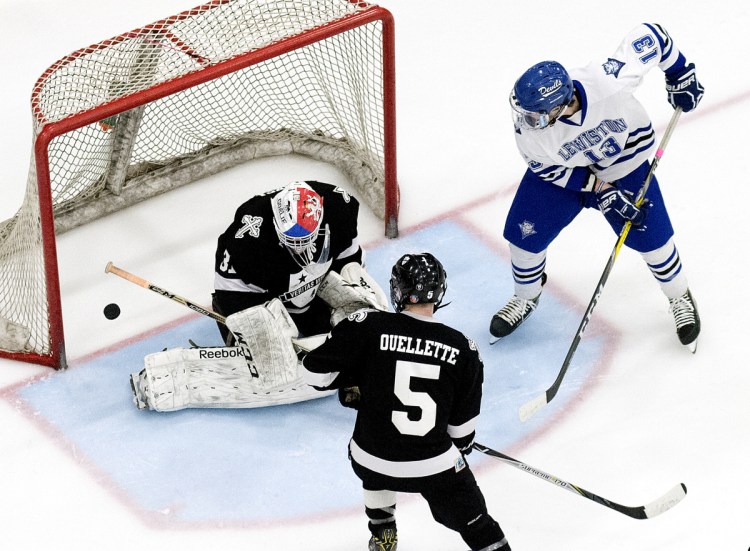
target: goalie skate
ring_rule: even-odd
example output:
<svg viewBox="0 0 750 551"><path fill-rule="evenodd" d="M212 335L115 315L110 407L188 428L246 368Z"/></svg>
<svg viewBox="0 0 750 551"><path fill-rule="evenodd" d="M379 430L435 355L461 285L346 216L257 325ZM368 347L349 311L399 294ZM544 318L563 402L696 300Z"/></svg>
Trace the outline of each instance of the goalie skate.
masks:
<svg viewBox="0 0 750 551"><path fill-rule="evenodd" d="M149 408L148 403L147 395L141 388L141 383L146 381L146 374L145 369L137 373L130 374L130 382L133 395L133 400L136 406L141 410Z"/></svg>

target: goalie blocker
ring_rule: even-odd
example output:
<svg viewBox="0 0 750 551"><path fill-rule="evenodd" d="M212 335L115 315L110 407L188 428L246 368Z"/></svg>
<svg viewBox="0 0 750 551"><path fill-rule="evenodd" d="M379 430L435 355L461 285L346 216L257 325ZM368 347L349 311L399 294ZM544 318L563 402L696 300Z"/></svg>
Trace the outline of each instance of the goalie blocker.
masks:
<svg viewBox="0 0 750 551"><path fill-rule="evenodd" d="M274 299L265 304L249 308L226 318L226 324L235 336L238 346L177 348L151 354L145 357L143 371L131 374L131 386L137 408L166 412L189 408L250 408L286 404L320 397L321 393L304 383L298 364L298 353L303 354L315 348L325 340L325 335L316 335L299 339L297 328L280 300ZM354 311L364 308L387 309L385 295L377 284L358 263L352 263L342 268L342 274L330 272L319 289L319 296L332 307L332 326Z"/></svg>

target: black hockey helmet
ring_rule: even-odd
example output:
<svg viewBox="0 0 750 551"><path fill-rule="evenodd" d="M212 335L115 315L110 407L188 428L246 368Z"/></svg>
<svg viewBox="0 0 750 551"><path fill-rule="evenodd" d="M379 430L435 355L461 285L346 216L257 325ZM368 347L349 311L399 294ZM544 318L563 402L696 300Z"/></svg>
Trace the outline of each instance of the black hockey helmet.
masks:
<svg viewBox="0 0 750 551"><path fill-rule="evenodd" d="M405 254L393 265L390 283L391 291L391 301L396 312L402 312L407 304L433 303L435 311L439 307L445 294L447 287L445 270L440 262L430 253L422 253L418 254Z"/></svg>

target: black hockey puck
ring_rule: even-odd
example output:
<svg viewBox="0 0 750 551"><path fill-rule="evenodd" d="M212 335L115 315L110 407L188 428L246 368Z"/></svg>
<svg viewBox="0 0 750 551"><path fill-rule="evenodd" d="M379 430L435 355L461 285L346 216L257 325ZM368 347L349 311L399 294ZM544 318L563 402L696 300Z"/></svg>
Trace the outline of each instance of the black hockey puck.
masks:
<svg viewBox="0 0 750 551"><path fill-rule="evenodd" d="M106 305L103 311L106 318L110 320L116 319L120 315L121 311L119 306L115 303L111 303Z"/></svg>

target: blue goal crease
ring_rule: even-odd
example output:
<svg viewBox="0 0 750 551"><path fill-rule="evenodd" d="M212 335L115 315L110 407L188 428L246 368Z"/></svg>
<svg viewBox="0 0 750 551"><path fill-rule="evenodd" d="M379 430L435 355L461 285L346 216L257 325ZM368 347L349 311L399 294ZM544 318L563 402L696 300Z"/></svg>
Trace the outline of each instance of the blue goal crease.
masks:
<svg viewBox="0 0 750 551"><path fill-rule="evenodd" d="M188 347L188 338L205 345L220 342L214 321L200 317L155 334L20 389L17 393L119 489L139 510L168 517L175 523L270 523L314 517L361 506L361 486L348 465L347 445L354 423L354 411L340 407L335 396L294 404L254 409L192 409L169 413L139 411L133 403L128 377L143 368L143 356L164 348ZM460 330L476 341L485 363L483 408L476 439L500 449L511 447L539 429L569 403L590 377L604 350L604 336L585 338L555 401L526 424L518 420L518 407L548 387L557 374L581 313L547 291L540 309L513 335L490 347L488 328L491 316L513 293L510 264L463 226L447 219L379 245L367 252L368 271L387 290L392 264L404 253L430 251L444 264L448 275L448 291L444 303L452 303L437 314L439 320ZM480 465L487 459L471 455L471 465Z"/></svg>

